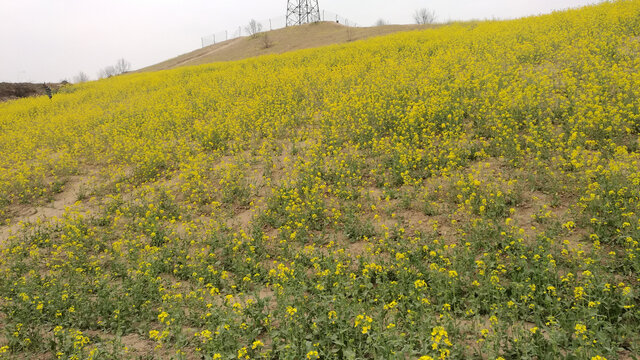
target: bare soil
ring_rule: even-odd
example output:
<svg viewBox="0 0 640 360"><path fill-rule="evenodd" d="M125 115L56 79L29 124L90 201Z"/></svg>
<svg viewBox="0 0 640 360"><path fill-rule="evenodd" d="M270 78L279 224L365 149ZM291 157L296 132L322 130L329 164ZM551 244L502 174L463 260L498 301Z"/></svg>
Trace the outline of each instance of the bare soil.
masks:
<svg viewBox="0 0 640 360"><path fill-rule="evenodd" d="M13 215L10 223L0 223L0 245L12 236L19 232L22 227L29 223L34 223L38 221L45 222L52 219L61 218L70 208L79 203L78 200L83 188L90 178L87 176L72 176L64 186L63 191L55 196L53 200L47 204L41 206L27 205L16 205L9 209Z"/></svg>
<svg viewBox="0 0 640 360"><path fill-rule="evenodd" d="M18 99L20 98L46 95L44 83L10 83L2 82L0 85L0 102ZM68 84L66 81L61 83L46 83L54 93L61 87Z"/></svg>
<svg viewBox="0 0 640 360"><path fill-rule="evenodd" d="M232 61L264 55L277 54L304 49L344 43L389 34L400 31L421 30L431 28L438 25L388 25L372 27L361 27L355 28L332 22L321 22L290 27L261 33L254 36L236 38L205 47L139 70L137 72L157 71L171 69L183 66L199 65L213 62ZM264 36L268 37L269 48L265 46Z"/></svg>

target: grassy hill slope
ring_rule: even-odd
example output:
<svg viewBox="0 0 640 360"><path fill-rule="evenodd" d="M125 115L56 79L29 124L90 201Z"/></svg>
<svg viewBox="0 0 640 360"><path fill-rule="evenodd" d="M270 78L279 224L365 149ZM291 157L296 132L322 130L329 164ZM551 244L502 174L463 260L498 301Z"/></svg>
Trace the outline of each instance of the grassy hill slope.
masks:
<svg viewBox="0 0 640 360"><path fill-rule="evenodd" d="M269 54L279 54L297 50L343 43L389 34L400 31L418 30L433 27L428 25L387 25L374 27L354 28L331 22L322 22L264 32L254 37L242 37L222 42L202 48L166 61L138 70L139 72L163 70L184 66L199 65L214 62L239 60Z"/></svg>
<svg viewBox="0 0 640 360"><path fill-rule="evenodd" d="M67 87L53 98L32 98L0 103L0 355L12 358L114 358L425 359L628 359L640 352L640 108L640 1L619 1L543 16L503 22L460 23L418 32L405 32L363 41L243 60L129 75Z"/></svg>

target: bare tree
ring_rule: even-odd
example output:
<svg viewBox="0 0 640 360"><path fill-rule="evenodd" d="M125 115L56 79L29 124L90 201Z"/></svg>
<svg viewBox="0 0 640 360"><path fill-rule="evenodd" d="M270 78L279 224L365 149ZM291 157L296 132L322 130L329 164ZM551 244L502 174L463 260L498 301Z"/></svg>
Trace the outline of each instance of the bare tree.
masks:
<svg viewBox="0 0 640 360"><path fill-rule="evenodd" d="M350 42L354 40L352 30L352 28L346 24L347 34L347 42Z"/></svg>
<svg viewBox="0 0 640 360"><path fill-rule="evenodd" d="M381 18L376 21L375 26L382 26L387 25L387 21L382 18Z"/></svg>
<svg viewBox="0 0 640 360"><path fill-rule="evenodd" d="M262 30L262 24L258 22L254 19L253 18L245 28L245 31L253 38L255 38L257 34L261 32Z"/></svg>
<svg viewBox="0 0 640 360"><path fill-rule="evenodd" d="M117 75L117 74L116 70L114 66L107 66L99 71L98 76L99 79L108 78Z"/></svg>
<svg viewBox="0 0 640 360"><path fill-rule="evenodd" d="M269 34L270 33L266 32L261 36L264 49L267 49L273 46L273 42L269 36Z"/></svg>
<svg viewBox="0 0 640 360"><path fill-rule="evenodd" d="M131 64L128 61L123 58L120 59L116 61L115 67L116 75L121 74L128 72L131 68Z"/></svg>
<svg viewBox="0 0 640 360"><path fill-rule="evenodd" d="M80 71L77 75L73 77L73 83L81 83L85 82L89 80L89 78L87 74L81 71Z"/></svg>
<svg viewBox="0 0 640 360"><path fill-rule="evenodd" d="M115 66L108 66L99 71L98 76L99 79L107 78L125 73L129 71L132 65L127 61L123 57L116 62Z"/></svg>
<svg viewBox="0 0 640 360"><path fill-rule="evenodd" d="M421 9L416 10L414 14L414 19L417 24L421 24L421 25L434 23L436 18L434 10L430 10L425 8L421 8Z"/></svg>

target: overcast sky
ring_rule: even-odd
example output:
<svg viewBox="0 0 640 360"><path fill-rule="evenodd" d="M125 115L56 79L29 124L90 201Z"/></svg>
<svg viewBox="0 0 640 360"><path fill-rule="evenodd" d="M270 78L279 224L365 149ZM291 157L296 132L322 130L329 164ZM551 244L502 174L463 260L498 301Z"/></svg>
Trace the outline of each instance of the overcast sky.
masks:
<svg viewBox="0 0 640 360"><path fill-rule="evenodd" d="M120 58L126 58L135 69L154 64L200 47L202 36L228 29L236 29L253 18L260 20L272 17L282 17L286 11L286 0L246 0L242 1L204 0L0 0L0 82L53 82L71 78L82 70L93 80L100 69L113 64ZM493 18L515 18L590 4L598 0L339 0L319 0L320 8L337 13L361 25L368 26L381 18L391 23L411 23L413 11L425 7L435 11L439 21Z"/></svg>

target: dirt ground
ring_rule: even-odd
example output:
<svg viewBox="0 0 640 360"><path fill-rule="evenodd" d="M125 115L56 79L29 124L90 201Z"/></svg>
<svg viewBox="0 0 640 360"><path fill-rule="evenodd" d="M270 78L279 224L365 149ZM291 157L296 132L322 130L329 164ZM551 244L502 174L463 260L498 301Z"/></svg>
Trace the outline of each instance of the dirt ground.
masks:
<svg viewBox="0 0 640 360"><path fill-rule="evenodd" d="M0 85L0 102L18 99L20 98L45 95L45 87L43 83L10 83L2 82ZM61 83L47 83L54 93L61 87L68 84L66 81Z"/></svg>
<svg viewBox="0 0 640 360"><path fill-rule="evenodd" d="M404 31L427 29L437 25L389 25L370 27L350 27L333 22L322 22L290 27L261 33L251 37L242 37L225 41L196 50L148 67L142 68L138 72L165 70L185 66L197 65L214 62L239 60L269 54L278 54L297 50L343 43Z"/></svg>

